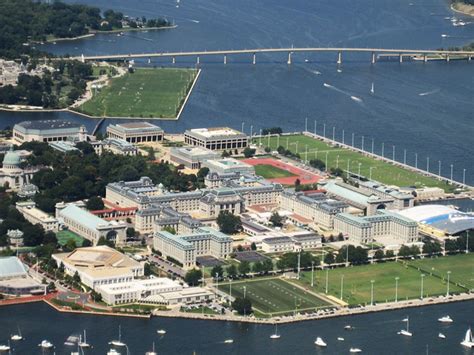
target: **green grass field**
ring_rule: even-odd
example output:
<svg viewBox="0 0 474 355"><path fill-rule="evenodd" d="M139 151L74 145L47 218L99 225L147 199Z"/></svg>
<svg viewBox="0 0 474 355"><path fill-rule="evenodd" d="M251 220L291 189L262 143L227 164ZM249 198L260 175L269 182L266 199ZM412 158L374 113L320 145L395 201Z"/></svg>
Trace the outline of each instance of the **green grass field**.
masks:
<svg viewBox="0 0 474 355"><path fill-rule="evenodd" d="M298 311L307 310L314 310L314 309L328 306L328 303L320 298L293 285L283 280L276 278L266 278L253 280L232 282L232 297L243 297L244 293L244 285L246 288L246 297L251 300L253 308L262 313L268 315L291 313L298 309ZM219 285L220 290L229 294L230 292L230 283L224 283Z"/></svg>
<svg viewBox="0 0 474 355"><path fill-rule="evenodd" d="M445 279L447 278L447 272L451 270L450 279L450 283L458 283L474 291L474 256L473 252L468 254L464 254L428 259L410 261L409 264L421 269L426 273L431 273Z"/></svg>
<svg viewBox="0 0 474 355"><path fill-rule="evenodd" d="M258 165L254 166L256 174L257 175L264 177L263 178L269 179L278 178L289 177L296 176L290 172L271 165L263 164L262 165Z"/></svg>
<svg viewBox="0 0 474 355"><path fill-rule="evenodd" d="M84 240L84 238L70 231L66 230L63 230L58 232L57 231L56 235L58 242L61 246L65 245L69 239L74 239L74 242L75 240L77 246L81 247Z"/></svg>
<svg viewBox="0 0 474 355"><path fill-rule="evenodd" d="M334 147L324 142L302 135L285 136L266 138L262 138L261 141L264 146L268 146L275 151L279 144L295 153L297 148L302 159L306 159L306 147L308 151L307 158L309 160L317 158L325 162L327 152L328 158L328 168L334 168L338 167L346 171L348 162L350 167L350 171L358 173L359 162L361 164L360 169L360 173L366 177L370 177L370 169L372 166L372 179L376 180L385 184L401 186L420 186L439 187L445 189L445 191L453 191L452 186L445 183L434 178L424 176L400 167L392 165L386 162L365 156L357 152L342 148ZM259 142L259 139L254 139L254 142Z"/></svg>
<svg viewBox="0 0 474 355"><path fill-rule="evenodd" d="M128 73L121 77L117 78L111 79L110 84L94 94L93 98L79 107L79 111L92 116L103 117L132 117L155 118L175 118L197 73L195 69L181 69L159 68L157 69L136 69L134 73Z"/></svg>
<svg viewBox="0 0 474 355"><path fill-rule="evenodd" d="M421 276L422 272L414 268L408 267L398 262L388 262L385 263L328 270L328 294L338 298L341 296L341 280L343 277L343 301L351 305L366 304L370 304L371 294L371 280L374 280L374 301L378 302L395 301L395 277L399 277L398 286L398 300L412 299L421 297ZM427 297L446 294L446 282L435 276L425 273L423 284L423 296ZM315 282L314 291L325 293L326 277L326 271L315 271ZM303 272L300 280L293 282L298 282L306 287L310 288L311 280L311 272ZM450 292L463 292L462 288L458 287L451 283L450 288Z"/></svg>

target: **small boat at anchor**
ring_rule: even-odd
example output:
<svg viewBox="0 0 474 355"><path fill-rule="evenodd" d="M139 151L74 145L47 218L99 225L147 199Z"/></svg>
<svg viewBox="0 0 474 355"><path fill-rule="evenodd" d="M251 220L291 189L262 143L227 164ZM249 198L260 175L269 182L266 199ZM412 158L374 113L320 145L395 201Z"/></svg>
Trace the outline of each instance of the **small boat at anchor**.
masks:
<svg viewBox="0 0 474 355"><path fill-rule="evenodd" d="M316 343L314 344L320 347L327 347L327 345L321 337L317 337L314 343Z"/></svg>

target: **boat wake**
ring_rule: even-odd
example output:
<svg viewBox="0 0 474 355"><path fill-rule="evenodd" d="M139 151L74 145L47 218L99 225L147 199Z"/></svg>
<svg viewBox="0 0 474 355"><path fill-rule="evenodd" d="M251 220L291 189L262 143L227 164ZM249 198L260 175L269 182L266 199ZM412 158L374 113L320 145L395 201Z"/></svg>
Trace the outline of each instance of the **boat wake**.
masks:
<svg viewBox="0 0 474 355"><path fill-rule="evenodd" d="M362 99L361 99L358 97L354 96L350 96L350 98L354 101L359 102L363 102Z"/></svg>
<svg viewBox="0 0 474 355"><path fill-rule="evenodd" d="M190 20L191 22L196 23L200 23L200 21L196 20Z"/></svg>
<svg viewBox="0 0 474 355"><path fill-rule="evenodd" d="M327 83L323 83L323 86L330 89L340 93L349 97L354 101L360 103L364 102L363 101L362 99L356 96L351 95L351 93L347 92Z"/></svg>
<svg viewBox="0 0 474 355"><path fill-rule="evenodd" d="M420 93L417 95L422 96L426 96L434 94L439 92L442 89L437 88L439 89L435 89L431 91Z"/></svg>
<svg viewBox="0 0 474 355"><path fill-rule="evenodd" d="M322 73L320 71L316 70L310 70L310 72L316 75L321 75Z"/></svg>

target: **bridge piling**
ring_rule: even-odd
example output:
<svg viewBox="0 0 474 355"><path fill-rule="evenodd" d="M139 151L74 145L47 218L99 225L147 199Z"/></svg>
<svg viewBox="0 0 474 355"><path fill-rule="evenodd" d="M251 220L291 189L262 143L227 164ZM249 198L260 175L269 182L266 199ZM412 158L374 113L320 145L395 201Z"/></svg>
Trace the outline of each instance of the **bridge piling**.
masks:
<svg viewBox="0 0 474 355"><path fill-rule="evenodd" d="M227 64L227 55L224 55L223 63L226 64Z"/></svg>
<svg viewBox="0 0 474 355"><path fill-rule="evenodd" d="M376 57L375 52L372 52L371 63L371 64L375 64L376 62Z"/></svg>
<svg viewBox="0 0 474 355"><path fill-rule="evenodd" d="M424 54L423 56L423 60L426 64L428 62L428 58L426 54Z"/></svg>
<svg viewBox="0 0 474 355"><path fill-rule="evenodd" d="M255 65L256 63L256 53L253 53L253 57L252 64Z"/></svg>
<svg viewBox="0 0 474 355"><path fill-rule="evenodd" d="M402 63L403 63L403 54L400 53L399 56L399 62Z"/></svg>
<svg viewBox="0 0 474 355"><path fill-rule="evenodd" d="M176 57L172 57L172 64L176 64Z"/></svg>
<svg viewBox="0 0 474 355"><path fill-rule="evenodd" d="M199 66L200 62L200 58L198 55L196 59L196 64L198 64Z"/></svg>
<svg viewBox="0 0 474 355"><path fill-rule="evenodd" d="M339 65L342 64L342 53L340 50L338 53L337 65L338 63Z"/></svg>
<svg viewBox="0 0 474 355"><path fill-rule="evenodd" d="M468 57L468 61L471 61L472 60L472 56L470 54Z"/></svg>
<svg viewBox="0 0 474 355"><path fill-rule="evenodd" d="M450 61L450 57L449 54L446 54L446 62L449 62Z"/></svg>
<svg viewBox="0 0 474 355"><path fill-rule="evenodd" d="M288 52L288 55L287 64L290 65L292 64L292 52Z"/></svg>

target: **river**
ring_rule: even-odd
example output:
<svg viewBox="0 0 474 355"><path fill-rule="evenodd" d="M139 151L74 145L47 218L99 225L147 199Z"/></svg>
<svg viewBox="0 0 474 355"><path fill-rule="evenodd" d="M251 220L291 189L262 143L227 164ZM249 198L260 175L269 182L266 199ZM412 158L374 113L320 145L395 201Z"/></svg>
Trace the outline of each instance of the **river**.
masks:
<svg viewBox="0 0 474 355"><path fill-rule="evenodd" d="M85 353L105 355L110 346L106 343L117 338L119 325L122 329L122 340L128 345L131 354L143 354L151 349L153 341L159 354L250 354L338 354L349 353L349 347L357 347L363 350L363 354L474 354L474 350L465 349L459 344L469 326L473 326L474 302L456 303L338 318L281 325L278 329L281 339L277 340L270 340L268 336L274 332L273 326L225 322L162 318L140 319L69 314L60 313L42 303L0 307L0 343L6 342L8 335L15 331L19 325L26 340L12 344L15 349L14 354L41 354L37 345L45 338L56 345L55 354L69 354L73 349L62 344L69 335L82 333L83 329L87 329L87 340L95 347ZM406 325L401 320L408 316L410 320L410 329L414 336L408 339L396 333ZM314 344L316 336L321 336L328 345L326 349L317 348ZM447 314L455 321L449 325L438 323L436 319ZM161 337L156 333L156 329L166 329L167 334ZM350 331L343 330L344 326L349 324L356 329ZM234 344L224 344L224 339L234 339ZM446 339L437 338L440 331L445 335ZM345 341L337 341L337 337L344 337Z"/></svg>
<svg viewBox="0 0 474 355"><path fill-rule="evenodd" d="M229 65L223 66L221 57L201 58L202 75L179 121L159 123L168 132L182 132L185 128L225 125L240 129L244 121L246 133L270 126L282 126L286 131L303 130L305 117L309 120L309 130L314 130L313 123L317 119L320 134L325 123L329 132L336 126L336 138L341 139L343 128L347 138L353 131L356 135L356 145L360 147L363 135L367 146L374 139L376 152L380 154L383 141L386 154L392 154L392 146L396 145L396 160L403 161L403 150L407 149L407 162L413 164L417 152L419 166L426 168L426 157L430 159L430 170L437 173L438 161L442 161L442 175L449 176L452 163L455 179L462 181L462 169L467 169L465 182L474 183L474 156L472 147L474 132L474 63L465 61L422 63L379 62L371 66L369 55L344 56L342 66L337 71L336 54L295 54L292 66L286 65L286 56L282 55L257 55L257 65L251 65L251 56L229 57ZM128 15L153 17L165 15L179 26L175 29L134 33L103 35L74 42L60 42L45 47L55 53L90 54L227 49L231 48L333 46L404 48L435 48L455 46L474 41L474 19L453 13L445 0L357 0L310 1L306 0L246 0L234 1L182 0L177 8L174 0L133 1L79 0L106 9L112 7ZM59 117L81 121L91 129L96 122L67 113L27 114L0 113L0 122L5 126L22 120ZM463 18L467 25L454 27L445 17ZM195 58L178 59L178 66L195 66ZM375 96L369 93L372 82L375 87ZM161 60L151 65L171 65Z"/></svg>

